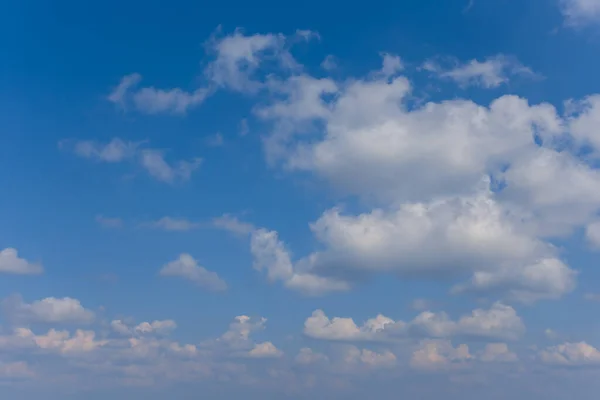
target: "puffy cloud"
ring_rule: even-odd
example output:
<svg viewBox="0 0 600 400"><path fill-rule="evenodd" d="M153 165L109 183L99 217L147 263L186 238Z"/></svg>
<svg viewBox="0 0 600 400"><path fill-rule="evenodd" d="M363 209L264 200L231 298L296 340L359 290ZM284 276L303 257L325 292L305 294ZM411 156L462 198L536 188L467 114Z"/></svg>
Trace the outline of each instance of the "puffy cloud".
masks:
<svg viewBox="0 0 600 400"><path fill-rule="evenodd" d="M119 334L124 335L166 335L173 331L178 325L172 320L156 320L152 322L143 322L135 326L130 326L121 320L113 320L110 324L112 330Z"/></svg>
<svg viewBox="0 0 600 400"><path fill-rule="evenodd" d="M541 351L539 355L541 360L545 363L564 366L575 366L596 365L600 365L600 351L585 342L573 343L568 342L560 345L549 347Z"/></svg>
<svg viewBox="0 0 600 400"><path fill-rule="evenodd" d="M566 20L566 23L571 26L581 26L600 21L600 0L560 0L561 8Z"/></svg>
<svg viewBox="0 0 600 400"><path fill-rule="evenodd" d="M328 362L329 358L325 355L314 351L310 348L300 348L299 352L295 358L295 363L302 365L310 365L323 362Z"/></svg>
<svg viewBox="0 0 600 400"><path fill-rule="evenodd" d="M204 72L206 77L217 86L228 88L235 91L254 93L263 88L263 83L253 76L261 65L268 62L274 62L277 66L286 69L297 67L295 60L285 48L286 40L285 36L281 34L264 34L245 35L241 30L237 30L232 34L221 38L213 37L207 44L209 51L215 55L215 59L207 67Z"/></svg>
<svg viewBox="0 0 600 400"><path fill-rule="evenodd" d="M259 271L266 271L267 276L270 281L282 281L286 287L302 292L309 295L316 295L332 291L344 291L350 289L347 283L314 275L309 273L304 273L296 269L291 260L290 255L286 249L284 243L279 240L277 232L264 229L258 229L252 232L251 239L251 251L254 261L254 268Z"/></svg>
<svg viewBox="0 0 600 400"><path fill-rule="evenodd" d="M384 77L388 78L395 75L403 70L404 70L404 64L399 56L387 53L383 53L382 56L383 59L382 64L381 73Z"/></svg>
<svg viewBox="0 0 600 400"><path fill-rule="evenodd" d="M163 266L159 273L163 276L180 277L191 281L202 288L215 291L222 291L227 289L227 284L215 272L209 271L203 267L198 265L197 261L190 255L182 253L177 260L170 262Z"/></svg>
<svg viewBox="0 0 600 400"><path fill-rule="evenodd" d="M420 370L435 370L459 367L469 360L473 359L466 344L462 344L454 348L449 341L439 340L427 340L422 342L419 346L413 353L411 357L410 364L412 368Z"/></svg>
<svg viewBox="0 0 600 400"><path fill-rule="evenodd" d="M600 222L596 221L591 223L587 225L585 231L585 235L587 240L593 248L598 249L600 248Z"/></svg>
<svg viewBox="0 0 600 400"><path fill-rule="evenodd" d="M58 143L60 148L73 151L77 156L101 162L114 163L126 161L130 161L135 163L142 167L149 175L158 180L167 183L174 183L178 181L185 181L190 179L192 173L201 166L202 158L195 158L189 161L183 160L172 163L167 162L165 158L164 151L158 149L148 148L142 148L143 142L135 142L125 141L119 138L115 138L107 143L102 143L94 141L78 141L64 140Z"/></svg>
<svg viewBox="0 0 600 400"><path fill-rule="evenodd" d="M388 350L380 353L367 349L359 349L353 346L349 346L344 355L344 362L347 364L361 364L369 368L390 368L395 366L397 361L395 354Z"/></svg>
<svg viewBox="0 0 600 400"><path fill-rule="evenodd" d="M275 358L283 356L283 352L276 347L270 342L264 342L255 344L253 348L248 352L248 356L254 358Z"/></svg>
<svg viewBox="0 0 600 400"><path fill-rule="evenodd" d="M94 312L83 307L79 300L67 297L61 298L48 297L41 300L35 301L30 304L24 302L20 296L12 296L2 301L2 307L5 314L15 321L22 323L36 323L40 322L47 323L89 323L93 321L95 317Z"/></svg>
<svg viewBox="0 0 600 400"><path fill-rule="evenodd" d="M0 251L0 273L23 275L34 275L43 273L43 268L41 264L29 262L25 259L18 256L18 251L13 248L6 248Z"/></svg>
<svg viewBox="0 0 600 400"><path fill-rule="evenodd" d="M108 341L96 341L94 331L76 330L75 334L71 336L68 331L59 331L51 329L45 334L36 335L31 329L21 328L16 328L12 335L4 336L0 336L0 348L6 349L35 348L51 351L55 351L62 354L77 354L91 352L106 344Z"/></svg>
<svg viewBox="0 0 600 400"><path fill-rule="evenodd" d="M491 343L486 345L484 349L478 358L484 362L513 362L518 361L517 355L509 350L508 346L504 343Z"/></svg>
<svg viewBox="0 0 600 400"><path fill-rule="evenodd" d="M522 65L519 61L514 58L500 54L481 61L475 59L463 64L460 64L448 69L444 68L432 61L426 62L423 66L424 69L435 74L441 78L452 80L465 87L470 85L481 86L485 88L495 88L508 82L511 76L520 75L534 77L535 75L531 69Z"/></svg>
<svg viewBox="0 0 600 400"><path fill-rule="evenodd" d="M202 162L202 158L194 158L193 160L189 161L182 160L173 165L169 164L165 159L162 151L154 149L146 149L140 152L140 165L146 169L151 176L160 181L168 183L172 183L179 180L186 181L190 179L192 173L199 168Z"/></svg>
<svg viewBox="0 0 600 400"><path fill-rule="evenodd" d="M318 339L345 341L387 341L409 336L442 338L456 336L495 339L517 340L525 331L525 327L521 319L512 307L497 303L487 310L481 309L474 310L471 315L463 316L457 321L452 321L446 313L423 312L417 316L410 322L396 321L382 315L368 320L361 326L357 325L352 318L328 318L322 310L317 310L305 321L304 332L307 336Z"/></svg>
<svg viewBox="0 0 600 400"><path fill-rule="evenodd" d="M343 215L339 209L328 210L311 227L317 239L325 245L326 250L313 254L307 258L311 273L338 277L343 280L355 273L391 273L410 278L432 279L463 276L470 273L472 277L469 283L457 286L454 291L477 290L495 290L521 301L531 301L547 298L556 298L571 291L575 284L575 273L554 256L555 251L552 246L527 233L527 226L520 222L519 215L504 207L496 201L490 191L484 190L473 196L441 199L427 203L406 203L391 211L380 209L356 216Z"/></svg>

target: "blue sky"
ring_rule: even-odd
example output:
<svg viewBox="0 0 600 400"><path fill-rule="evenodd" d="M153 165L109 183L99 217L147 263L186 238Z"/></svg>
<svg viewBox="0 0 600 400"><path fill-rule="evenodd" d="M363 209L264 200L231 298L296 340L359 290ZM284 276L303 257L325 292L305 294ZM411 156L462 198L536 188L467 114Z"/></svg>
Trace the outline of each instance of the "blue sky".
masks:
<svg viewBox="0 0 600 400"><path fill-rule="evenodd" d="M600 326L595 317L600 299L600 275L596 267L600 238L600 93L600 56L600 2L596 0L428 0L349 4L245 2L211 5L188 1L156 2L7 2L1 6L0 149L2 190L0 213L0 393L9 398L88 399L162 398L277 399L404 397L429 400L449 395L466 399L593 399L600 362Z"/></svg>

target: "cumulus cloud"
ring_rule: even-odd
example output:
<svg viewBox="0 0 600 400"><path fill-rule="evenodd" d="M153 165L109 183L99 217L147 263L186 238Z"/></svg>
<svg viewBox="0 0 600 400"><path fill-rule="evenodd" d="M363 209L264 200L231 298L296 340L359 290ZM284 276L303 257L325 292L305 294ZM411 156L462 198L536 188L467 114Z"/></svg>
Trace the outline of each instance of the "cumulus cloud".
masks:
<svg viewBox="0 0 600 400"><path fill-rule="evenodd" d="M290 255L285 247L284 243L279 240L277 232L273 231L269 231L261 228L252 232L251 239L251 251L254 261L254 268L259 271L265 271L268 279L273 282L276 281L282 281L286 287L296 290L309 295L317 295L333 291L344 291L349 289L349 285L345 282L335 280L324 277L317 276L309 273L304 273L296 268L291 261Z"/></svg>
<svg viewBox="0 0 600 400"><path fill-rule="evenodd" d="M310 365L323 362L328 362L329 358L325 355L321 353L315 351L310 348L305 347L300 349L295 359L295 363L302 365Z"/></svg>
<svg viewBox="0 0 600 400"><path fill-rule="evenodd" d="M563 344L546 348L539 353L540 358L544 363L562 366L586 366L600 365L600 351L585 342L572 343L568 342Z"/></svg>
<svg viewBox="0 0 600 400"><path fill-rule="evenodd" d="M167 161L163 150L143 147L144 142L137 142L125 141L118 138L114 138L106 143L94 141L80 141L64 140L59 143L60 148L71 151L76 155L80 157L100 162L115 163L127 161L132 162L140 166L152 177L160 181L167 183L174 183L180 181L186 181L190 179L193 172L199 168L202 162L202 158L194 158L190 160L182 160L172 163Z"/></svg>
<svg viewBox="0 0 600 400"><path fill-rule="evenodd" d="M249 357L256 358L275 358L283 356L283 352L275 347L271 342L264 342L255 344L253 348L248 352Z"/></svg>
<svg viewBox="0 0 600 400"><path fill-rule="evenodd" d="M410 362L411 367L418 370L423 370L427 371L460 367L473 358L469 351L469 347L465 344L461 344L455 348L449 341L441 340L427 340L420 343L419 347L413 352Z"/></svg>
<svg viewBox="0 0 600 400"><path fill-rule="evenodd" d="M7 349L20 349L35 348L52 351L63 354L71 354L84 353L93 351L107 343L106 341L99 341L95 339L96 335L93 331L76 330L72 336L68 331L59 331L51 329L45 334L36 334L29 329L23 328L16 328L11 335L4 336L0 336L0 348Z"/></svg>
<svg viewBox="0 0 600 400"><path fill-rule="evenodd" d="M488 343L485 347L481 353L478 358L484 362L515 362L519 360L516 354L510 351L506 343Z"/></svg>
<svg viewBox="0 0 600 400"><path fill-rule="evenodd" d="M395 366L397 361L395 354L388 350L380 353L367 349L359 349L355 346L351 346L346 349L344 356L344 362L347 364L356 364L358 363L370 368L390 368Z"/></svg>
<svg viewBox="0 0 600 400"><path fill-rule="evenodd" d="M168 263L163 266L159 273L161 276L172 277L179 277L190 281L202 288L214 291L223 291L227 289L227 284L214 272L210 271L199 265L195 259L189 254L183 253L175 260Z"/></svg>
<svg viewBox="0 0 600 400"><path fill-rule="evenodd" d="M31 262L19 257L17 249L12 248L6 248L0 251L0 273L14 274L19 275L35 275L43 273L43 268L41 264Z"/></svg>
<svg viewBox="0 0 600 400"><path fill-rule="evenodd" d="M89 323L93 321L95 317L94 312L83 307L79 300L67 297L61 298L50 297L30 303L25 303L20 296L16 295L2 301L3 312L12 320L16 322L23 323Z"/></svg>
<svg viewBox="0 0 600 400"><path fill-rule="evenodd" d="M352 318L345 318L335 317L330 319L322 310L316 310L304 323L304 334L312 338L339 341L388 341L409 336L442 338L451 337L472 337L488 339L498 339L515 340L521 337L525 331L525 327L521 319L513 308L497 302L489 309L476 309L471 314L454 321L445 313L422 312L410 322L396 321L383 315L379 315L366 321L362 326L358 326Z"/></svg>
<svg viewBox="0 0 600 400"><path fill-rule="evenodd" d="M481 61L475 59L463 64L456 65L447 69L432 61L427 61L422 68L438 76L443 79L449 79L456 82L463 87L470 86L480 86L486 88L495 88L503 84L508 83L511 77L520 75L523 76L535 77L536 75L531 69L523 65L513 57L506 56L500 54Z"/></svg>
<svg viewBox="0 0 600 400"><path fill-rule="evenodd" d="M560 0L561 9L568 25L573 26L581 26L590 24L600 22L600 0Z"/></svg>
<svg viewBox="0 0 600 400"><path fill-rule="evenodd" d="M121 335L166 335L172 332L178 325L172 320L157 320L150 322L143 322L137 325L131 326L123 321L121 320L113 320L110 324L112 330Z"/></svg>

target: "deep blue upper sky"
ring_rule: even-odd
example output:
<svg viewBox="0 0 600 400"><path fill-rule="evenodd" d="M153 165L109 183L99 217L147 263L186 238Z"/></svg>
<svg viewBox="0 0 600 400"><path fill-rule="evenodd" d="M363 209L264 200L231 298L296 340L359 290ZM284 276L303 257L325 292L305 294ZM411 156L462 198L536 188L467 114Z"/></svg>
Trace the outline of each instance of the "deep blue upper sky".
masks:
<svg viewBox="0 0 600 400"><path fill-rule="evenodd" d="M431 400L449 392L460 398L591 399L600 362L598 308L600 275L596 268L600 238L600 172L598 168L600 116L600 0L433 0L357 3L205 2L109 1L99 2L52 1L6 2L0 6L0 183L0 298L0 393L10 398L151 398L239 398L363 398L396 396Z"/></svg>

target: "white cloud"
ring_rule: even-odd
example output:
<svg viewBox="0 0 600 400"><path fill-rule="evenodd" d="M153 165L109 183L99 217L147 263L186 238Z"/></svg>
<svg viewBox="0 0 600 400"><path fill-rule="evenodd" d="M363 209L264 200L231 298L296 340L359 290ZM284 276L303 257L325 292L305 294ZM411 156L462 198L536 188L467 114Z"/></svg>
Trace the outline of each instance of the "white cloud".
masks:
<svg viewBox="0 0 600 400"><path fill-rule="evenodd" d="M278 34L263 34L246 35L240 30L236 30L233 34L220 38L215 37L207 43L208 50L215 54L215 58L205 70L206 77L218 86L228 88L235 91L254 93L263 88L263 83L253 76L261 64L271 61L286 69L297 67L295 60L285 48L286 39L284 35Z"/></svg>
<svg viewBox="0 0 600 400"><path fill-rule="evenodd" d="M259 271L266 271L267 278L272 282L277 281L282 281L286 287L302 292L308 295L317 295L333 291L344 291L349 289L349 285L344 282L322 277L296 270L287 251L283 242L279 241L277 232L263 229L258 229L252 232L251 239L251 251L254 261L254 268Z"/></svg>
<svg viewBox="0 0 600 400"><path fill-rule="evenodd" d="M404 70L404 64L399 56L386 53L382 53L382 64L381 73L385 78L389 78Z"/></svg>
<svg viewBox="0 0 600 400"><path fill-rule="evenodd" d="M0 348L8 349L27 348L37 348L56 352L64 354L73 354L84 353L93 351L106 344L108 341L97 341L95 338L95 333L91 331L76 330L75 334L71 336L68 331L58 331L51 329L45 334L36 335L30 329L22 328L17 328L10 336L0 336Z"/></svg>
<svg viewBox="0 0 600 400"><path fill-rule="evenodd" d="M246 136L250 131L248 122L249 121L245 118L241 120L239 124L239 135L242 136Z"/></svg>
<svg viewBox="0 0 600 400"><path fill-rule="evenodd" d="M155 228L164 230L169 231L188 231L193 230L198 228L202 225L197 222L193 222L183 218L177 218L166 216L155 221L143 224L143 226Z"/></svg>
<svg viewBox="0 0 600 400"><path fill-rule="evenodd" d="M135 73L123 77L118 86L116 86L110 94L107 99L126 111L131 103L137 111L147 114L169 113L176 114L184 114L191 108L201 104L211 94L209 88L199 88L191 92L186 91L179 88L167 89L160 89L152 87L137 88L142 79L141 74Z"/></svg>
<svg viewBox="0 0 600 400"><path fill-rule="evenodd" d="M107 99L111 102L116 104L121 107L125 107L125 98L129 90L137 85L141 81L142 77L136 73L132 73L134 74L127 75L122 78L118 86L116 86L110 94Z"/></svg>
<svg viewBox="0 0 600 400"><path fill-rule="evenodd" d="M190 254L182 253L177 260L170 262L163 266L159 273L163 276L180 277L191 281L202 288L214 291L222 291L227 289L227 285L215 272L209 271L203 267L198 265L197 261Z"/></svg>
<svg viewBox="0 0 600 400"><path fill-rule="evenodd" d="M18 251L13 248L6 248L0 251L0 273L16 274L21 275L32 275L41 274L43 271L42 264L29 262L25 259L18 256Z"/></svg>
<svg viewBox="0 0 600 400"><path fill-rule="evenodd" d="M310 348L300 348L299 352L295 358L295 363L302 365L310 365L318 363L327 362L330 360L326 355L314 351Z"/></svg>
<svg viewBox="0 0 600 400"><path fill-rule="evenodd" d="M104 162L113 163L121 162L125 160L133 158L142 142L133 142L127 141L117 138L113 138L107 143L102 143L88 140L84 141L76 141L73 145L73 152L80 157ZM63 146L70 144L63 141Z"/></svg>
<svg viewBox="0 0 600 400"><path fill-rule="evenodd" d="M508 346L504 343L491 343L486 345L484 349L478 358L484 362L514 362L518 361L517 355L509 350Z"/></svg>
<svg viewBox="0 0 600 400"><path fill-rule="evenodd" d="M213 226L220 229L230 232L237 235L247 235L251 233L255 228L252 224L246 222L240 221L237 217L225 214L220 217L214 218L213 221Z"/></svg>
<svg viewBox="0 0 600 400"><path fill-rule="evenodd" d="M501 85L509 82L511 76L519 75L532 77L536 76L530 68L524 66L513 57L502 55L492 56L483 61L479 61L475 59L464 64L460 64L449 69L445 69L431 60L423 64L423 69L433 73L441 78L453 80L463 87L470 86L480 86L486 88L495 88Z"/></svg>
<svg viewBox="0 0 600 400"><path fill-rule="evenodd" d="M539 355L542 362L550 364L566 366L600 365L600 352L594 347L584 342L574 343L568 342L560 345L549 347L541 351Z"/></svg>
<svg viewBox="0 0 600 400"><path fill-rule="evenodd" d="M330 54L326 56L320 65L325 71L330 71L334 70L338 67L338 63L336 57Z"/></svg>
<svg viewBox="0 0 600 400"><path fill-rule="evenodd" d="M395 366L397 361L395 354L388 350L380 353L367 349L359 349L353 346L349 346L345 352L344 361L347 364L354 364L359 363L369 368L390 368Z"/></svg>
<svg viewBox="0 0 600 400"><path fill-rule="evenodd" d="M532 236L516 215L495 200L491 192L486 188L474 196L442 199L428 203L406 203L391 211L380 209L356 216L343 215L339 209L328 210L311 227L317 239L324 245L326 250L310 255L307 259L312 274L329 274L344 279L353 272L372 273L393 273L405 277L434 279L438 277L442 279L472 273L472 279L468 284L456 286L455 292L467 290L494 290L502 292L507 296L522 301L533 301L546 298L556 298L574 289L575 273L554 256L555 251L552 246Z"/></svg>
<svg viewBox="0 0 600 400"><path fill-rule="evenodd" d="M423 312L409 322L395 321L387 317L380 315L366 321L362 326L358 326L352 318L342 318L336 317L329 319L322 310L316 310L304 323L304 334L312 338L339 341L387 341L409 336L442 338L458 336L491 339L515 340L522 336L525 331L525 327L521 319L513 308L496 302L489 310L479 309L474 310L471 315L461 317L458 321L452 321L446 313Z"/></svg>
<svg viewBox="0 0 600 400"><path fill-rule="evenodd" d="M172 332L178 325L172 320L156 320L152 322L143 322L135 326L131 326L121 320L113 320L110 324L113 331L121 335L166 335Z"/></svg>
<svg viewBox="0 0 600 400"><path fill-rule="evenodd" d="M466 344L462 344L454 348L449 341L439 340L427 340L422 342L419 346L413 353L410 362L412 368L420 370L435 370L459 367L469 360L473 359Z"/></svg>
<svg viewBox="0 0 600 400"><path fill-rule="evenodd" d="M138 111L148 114L170 113L179 114L185 114L189 109L194 107L203 103L206 98L211 94L208 88L199 88L192 92L188 92L179 88L175 88L166 90L152 87L147 87L139 90L133 96L133 101Z"/></svg>
<svg viewBox="0 0 600 400"><path fill-rule="evenodd" d="M255 344L253 348L248 353L249 357L256 358L277 358L282 356L283 352L275 347L272 342L264 342Z"/></svg>
<svg viewBox="0 0 600 400"><path fill-rule="evenodd" d="M17 379L30 378L34 377L35 373L31 370L29 365L26 362L20 361L16 362L6 363L0 363L0 378Z"/></svg>
<svg viewBox="0 0 600 400"><path fill-rule="evenodd" d="M12 319L21 323L91 323L95 317L94 312L83 307L79 300L67 297L61 298L48 297L41 300L35 301L30 304L24 302L20 296L13 296L6 299L2 302L3 311Z"/></svg>
<svg viewBox="0 0 600 400"><path fill-rule="evenodd" d="M160 181L168 183L174 183L178 181L185 181L190 179L192 173L201 165L202 158L195 158L188 161L182 160L171 164L165 160L164 151L158 149L148 148L142 148L143 142L137 142L125 141L119 138L115 138L107 143L102 143L94 141L63 141L59 142L59 147L73 151L78 156L84 158L102 162L113 163L128 161L134 162L146 170L149 175Z"/></svg>
<svg viewBox="0 0 600 400"><path fill-rule="evenodd" d="M192 173L201 166L202 158L196 158L190 161L179 161L173 165L169 164L165 159L162 151L154 149L146 149L140 152L140 163L147 171L151 176L160 181L168 183L172 183L179 180L186 181L190 179Z"/></svg>
<svg viewBox="0 0 600 400"><path fill-rule="evenodd" d="M600 21L600 0L560 0L562 11L565 17L567 24L571 26L581 26Z"/></svg>
<svg viewBox="0 0 600 400"><path fill-rule="evenodd" d="M594 249L600 249L600 222L596 221L588 224L585 230L585 235L587 240Z"/></svg>
<svg viewBox="0 0 600 400"><path fill-rule="evenodd" d="M101 226L105 228L119 228L123 227L124 224L122 219L117 217L106 217L102 215L97 215L95 218L96 222Z"/></svg>

